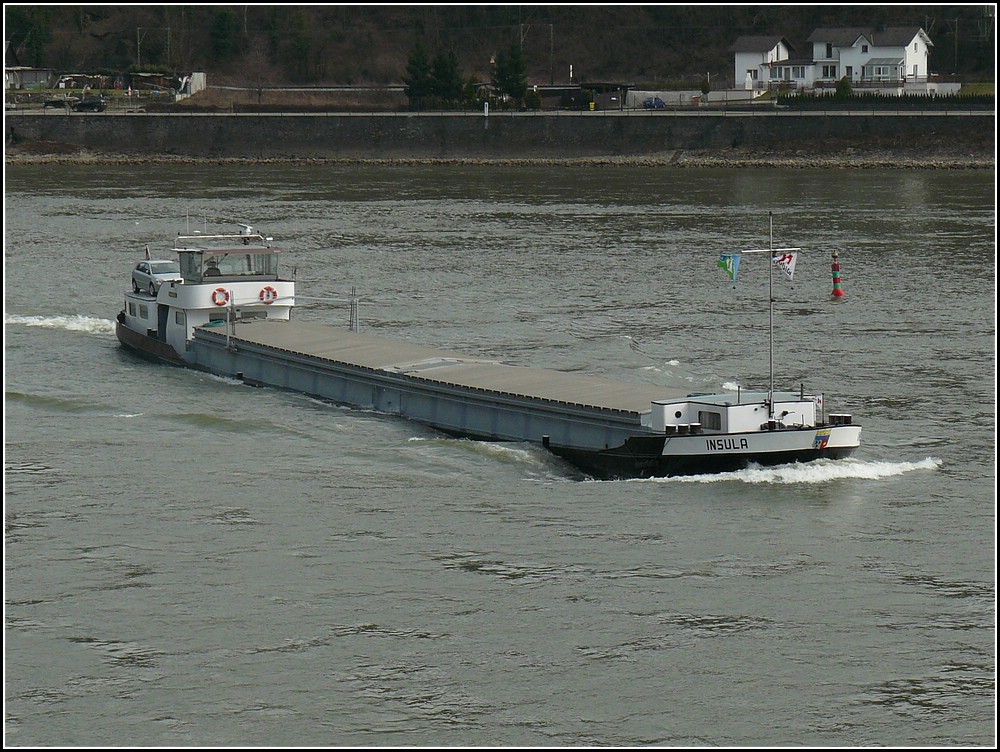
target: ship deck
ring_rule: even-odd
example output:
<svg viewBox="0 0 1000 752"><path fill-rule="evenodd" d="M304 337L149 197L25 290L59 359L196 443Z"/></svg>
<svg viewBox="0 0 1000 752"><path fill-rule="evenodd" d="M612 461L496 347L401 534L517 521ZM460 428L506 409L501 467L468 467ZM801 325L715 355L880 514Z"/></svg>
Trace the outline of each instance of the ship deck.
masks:
<svg viewBox="0 0 1000 752"><path fill-rule="evenodd" d="M649 412L653 401L683 397L684 392L650 384L617 382L577 373L513 365L492 359L471 357L467 355L351 331L313 322L251 320L237 322L228 339L239 348L241 342L281 353L287 353L390 374L399 374L442 385L462 387L498 394L640 415ZM226 338L225 327L204 327L196 330L196 337Z"/></svg>

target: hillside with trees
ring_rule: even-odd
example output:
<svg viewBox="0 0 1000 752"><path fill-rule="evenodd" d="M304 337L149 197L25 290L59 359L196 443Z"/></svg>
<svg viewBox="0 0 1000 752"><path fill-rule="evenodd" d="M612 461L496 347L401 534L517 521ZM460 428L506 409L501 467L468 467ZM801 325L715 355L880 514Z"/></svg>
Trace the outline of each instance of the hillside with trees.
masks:
<svg viewBox="0 0 1000 752"><path fill-rule="evenodd" d="M713 87L733 86L731 45L740 35L777 35L785 37L799 55L809 56L808 36L817 27L921 26L933 41L931 68L934 73L964 81L993 81L995 76L995 35L991 5L921 6L891 5L779 5L487 6L204 5L7 6L4 13L9 64L51 68L66 72L207 72L213 81L245 85L250 77L259 85L410 85L424 80L424 65L451 89L425 92L419 96L451 98L470 81L494 81L504 68L520 69L527 84L564 84L572 82L618 81L660 88L699 86L708 79Z"/></svg>

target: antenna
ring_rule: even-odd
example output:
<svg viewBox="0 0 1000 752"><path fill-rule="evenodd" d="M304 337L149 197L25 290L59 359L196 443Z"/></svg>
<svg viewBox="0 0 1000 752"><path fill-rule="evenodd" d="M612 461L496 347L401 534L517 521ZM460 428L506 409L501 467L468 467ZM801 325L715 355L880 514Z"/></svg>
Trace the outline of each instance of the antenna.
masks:
<svg viewBox="0 0 1000 752"><path fill-rule="evenodd" d="M358 297L356 287L352 285L350 303L349 326L350 331L355 332L359 332L360 330Z"/></svg>

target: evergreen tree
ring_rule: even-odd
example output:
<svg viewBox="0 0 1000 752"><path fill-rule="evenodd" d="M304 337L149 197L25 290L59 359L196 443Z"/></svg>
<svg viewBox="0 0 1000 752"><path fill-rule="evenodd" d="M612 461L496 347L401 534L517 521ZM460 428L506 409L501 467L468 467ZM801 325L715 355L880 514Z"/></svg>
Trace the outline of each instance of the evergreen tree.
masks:
<svg viewBox="0 0 1000 752"><path fill-rule="evenodd" d="M211 48L216 59L222 61L229 59L237 49L238 43L239 26L235 14L232 10L225 8L216 14L211 24L210 33Z"/></svg>
<svg viewBox="0 0 1000 752"><path fill-rule="evenodd" d="M522 103L527 87L526 65L520 45L516 42L512 42L508 51L498 53L496 60L494 84L499 94L508 96L518 104Z"/></svg>
<svg viewBox="0 0 1000 752"><path fill-rule="evenodd" d="M409 58L404 78L405 92L410 101L410 108L420 110L425 106L426 101L434 92L432 76L432 67L426 50L418 40Z"/></svg>
<svg viewBox="0 0 1000 752"><path fill-rule="evenodd" d="M286 32L288 44L287 53L287 60L291 67L293 79L300 81L309 81L313 79L314 73L311 63L313 54L312 35L309 17L300 8L291 17Z"/></svg>
<svg viewBox="0 0 1000 752"><path fill-rule="evenodd" d="M48 7L40 6L20 7L16 6L10 7L5 6L5 31L6 37L20 56L19 64L37 67L43 67L46 63L45 47L52 41L51 25L51 13Z"/></svg>
<svg viewBox="0 0 1000 752"><path fill-rule="evenodd" d="M453 49L446 52L438 52L433 61L431 73L431 88L433 96L437 99L439 104L456 103L462 101L464 84L460 70L457 56Z"/></svg>

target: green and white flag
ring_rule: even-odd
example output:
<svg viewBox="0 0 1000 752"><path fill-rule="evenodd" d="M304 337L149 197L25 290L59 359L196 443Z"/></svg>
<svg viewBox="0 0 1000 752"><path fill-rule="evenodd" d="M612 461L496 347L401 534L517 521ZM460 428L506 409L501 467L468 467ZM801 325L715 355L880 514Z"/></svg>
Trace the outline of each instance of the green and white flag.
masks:
<svg viewBox="0 0 1000 752"><path fill-rule="evenodd" d="M736 253L726 253L721 255L717 263L718 266L726 271L734 284L737 278L740 260L740 254Z"/></svg>

